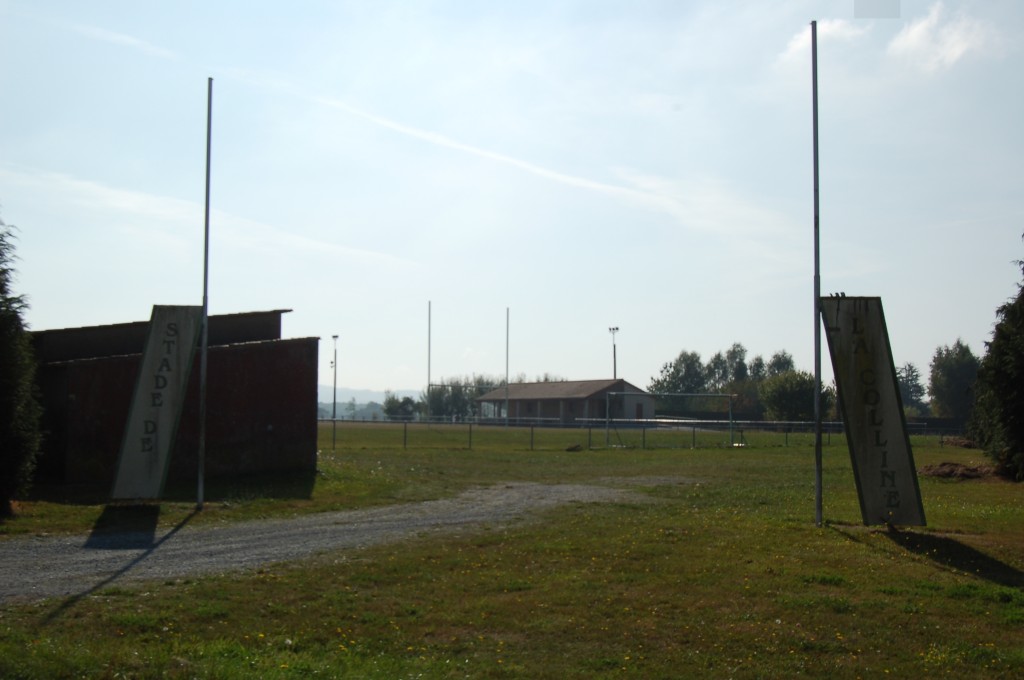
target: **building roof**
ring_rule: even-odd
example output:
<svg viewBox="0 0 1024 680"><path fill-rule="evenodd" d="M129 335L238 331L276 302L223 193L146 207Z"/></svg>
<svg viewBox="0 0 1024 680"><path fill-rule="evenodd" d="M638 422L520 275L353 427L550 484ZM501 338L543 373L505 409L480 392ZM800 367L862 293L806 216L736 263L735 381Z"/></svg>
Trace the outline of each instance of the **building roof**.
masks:
<svg viewBox="0 0 1024 680"><path fill-rule="evenodd" d="M31 336L37 360L41 363L67 361L142 353L149 328L149 320L96 326L32 331ZM213 315L209 315L209 335L208 344L212 346L281 339L281 316L293 310L287 309Z"/></svg>
<svg viewBox="0 0 1024 680"><path fill-rule="evenodd" d="M545 400L588 399L609 392L626 392L646 394L645 391L621 379L598 380L543 382L509 384L507 391L503 385L477 398L477 401L504 401L506 397L510 400Z"/></svg>

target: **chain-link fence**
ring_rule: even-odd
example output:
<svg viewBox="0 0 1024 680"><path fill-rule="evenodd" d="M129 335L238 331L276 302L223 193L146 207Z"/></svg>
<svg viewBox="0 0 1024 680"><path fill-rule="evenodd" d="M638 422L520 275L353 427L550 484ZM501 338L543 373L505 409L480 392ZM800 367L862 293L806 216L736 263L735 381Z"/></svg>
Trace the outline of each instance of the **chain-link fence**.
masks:
<svg viewBox="0 0 1024 680"><path fill-rule="evenodd" d="M571 428L553 419L520 420L505 426L504 422L480 420L454 422L446 420L379 421L323 420L320 424L320 449L380 448L427 449L561 450L574 451L614 448L631 449L655 449L814 447L814 422L700 420L678 421L601 420L579 421ZM930 430L909 425L908 430L914 443L942 445L945 439L958 433ZM847 447L841 422L823 422L823 446Z"/></svg>

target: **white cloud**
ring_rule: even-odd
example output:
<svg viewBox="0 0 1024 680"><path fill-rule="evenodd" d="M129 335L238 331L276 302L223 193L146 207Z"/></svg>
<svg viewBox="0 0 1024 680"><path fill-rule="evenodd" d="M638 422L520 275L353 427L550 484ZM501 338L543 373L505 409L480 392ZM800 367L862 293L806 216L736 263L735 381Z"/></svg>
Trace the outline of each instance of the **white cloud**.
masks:
<svg viewBox="0 0 1024 680"><path fill-rule="evenodd" d="M626 202L654 212L668 215L682 225L690 229L713 232L719 231L723 222L729 222L741 229L766 228L766 215L759 208L746 205L730 193L708 181L684 184L628 170L616 169L617 174L626 180L626 184L612 184L561 172L517 158L461 142L441 134L407 125L354 107L338 100L318 96L314 101L346 112L393 131L431 144L469 154L518 169L554 182L593 192ZM717 214L724 210L727 215L726 219L718 219Z"/></svg>
<svg viewBox="0 0 1024 680"><path fill-rule="evenodd" d="M152 44L138 38L97 27L79 24L72 27L73 30L87 37L109 43L134 49L150 56L173 60L179 58L175 52Z"/></svg>
<svg viewBox="0 0 1024 680"><path fill-rule="evenodd" d="M962 13L947 18L943 3L937 2L930 7L927 15L912 22L898 33L888 45L888 54L912 62L926 72L933 73L951 67L970 53L982 52L995 44L998 38L996 30L988 23L968 16Z"/></svg>
<svg viewBox="0 0 1024 680"><path fill-rule="evenodd" d="M310 258L315 257L337 262L355 263L360 262L394 271L398 268L406 269L415 266L413 262L401 257L382 252L355 248L289 231L288 229L236 216L220 211L213 211L211 218L211 231L213 236L231 248L242 247L274 256L286 254L290 257Z"/></svg>
<svg viewBox="0 0 1024 680"><path fill-rule="evenodd" d="M31 191L35 195L45 195L74 207L92 216L93 223L115 227L123 234L158 245L161 250L174 252L180 255L190 253L194 246L185 234L197 232L203 223L203 206L196 202L113 187L59 173L27 170L0 165L0 186L7 184ZM229 244L232 250L243 249L255 252L307 257L311 254L342 259L347 262L364 262L370 265L395 267L412 265L410 261L385 253L351 247L289 231L285 228L256 221L214 209L211 214L211 238Z"/></svg>
<svg viewBox="0 0 1024 680"><path fill-rule="evenodd" d="M327 106L335 108L396 132L434 145L448 148L515 167L535 175L564 184L625 198L631 198L643 203L660 203L660 197L633 189L608 184L556 171L513 157L464 143L438 133L404 124L354 107L337 100L317 96L314 101Z"/></svg>

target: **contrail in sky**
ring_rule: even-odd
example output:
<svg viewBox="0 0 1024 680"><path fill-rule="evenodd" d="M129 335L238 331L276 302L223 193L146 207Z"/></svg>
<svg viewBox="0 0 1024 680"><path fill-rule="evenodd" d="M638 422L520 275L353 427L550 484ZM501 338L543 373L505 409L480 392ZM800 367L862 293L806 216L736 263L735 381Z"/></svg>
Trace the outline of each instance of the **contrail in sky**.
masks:
<svg viewBox="0 0 1024 680"><path fill-rule="evenodd" d="M535 175L564 184L638 202L652 208L674 212L678 207L672 198L651 192L609 184L559 172L509 156L460 142L440 134L406 125L360 109L334 99L323 97L313 97L314 101L323 105L332 107L407 136L413 137L435 145L467 153L517 168Z"/></svg>

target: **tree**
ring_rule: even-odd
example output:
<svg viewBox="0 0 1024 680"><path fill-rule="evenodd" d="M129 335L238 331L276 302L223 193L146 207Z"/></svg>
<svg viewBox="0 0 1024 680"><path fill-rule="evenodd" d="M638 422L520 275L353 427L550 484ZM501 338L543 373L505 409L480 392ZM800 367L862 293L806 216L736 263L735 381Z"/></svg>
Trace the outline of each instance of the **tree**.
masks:
<svg viewBox="0 0 1024 680"><path fill-rule="evenodd" d="M706 392L706 370L702 363L700 353L682 350L676 359L663 365L659 377L651 379L648 388L649 392L657 394L694 394ZM660 399L658 408L671 413L682 414L692 407L686 397L673 396Z"/></svg>
<svg viewBox="0 0 1024 680"><path fill-rule="evenodd" d="M450 415L448 411L450 404L448 397L448 393L447 386L443 384L435 384L428 387L428 390L420 393L420 402L424 405L425 411L429 418L434 418L443 419L446 415Z"/></svg>
<svg viewBox="0 0 1024 680"><path fill-rule="evenodd" d="M749 379L731 382L726 388L727 393L734 395L732 405L734 416L741 419L750 420L761 420L764 415L764 407L760 397L760 382L753 379Z"/></svg>
<svg viewBox="0 0 1024 680"><path fill-rule="evenodd" d="M429 405L430 418L450 419L454 418L459 419L477 415L478 407L477 398L490 391L505 384L505 379L494 376L476 375L470 377L446 379L442 378L440 383L430 386L429 394L425 392L421 394L421 402ZM537 382L561 381L561 379L545 374L545 379ZM524 380L526 374L521 374Z"/></svg>
<svg viewBox="0 0 1024 680"><path fill-rule="evenodd" d="M35 360L28 331L22 317L28 306L24 296L13 294L14 229L0 220L0 516L10 515L13 510L11 503L16 496L26 491L30 482L41 443L41 412L35 384Z"/></svg>
<svg viewBox="0 0 1024 680"><path fill-rule="evenodd" d="M389 418L393 418L397 417L400 411L400 399L389 390L386 390L384 401L382 406L384 412Z"/></svg>
<svg viewBox="0 0 1024 680"><path fill-rule="evenodd" d="M784 350L776 352L767 364L762 356L757 355L748 364L746 348L738 341L723 352L716 352L703 366L699 353L684 351L673 361L663 365L659 376L650 380L648 391L654 393L695 394L718 393L735 395L732 403L733 411L747 419L760 419L766 412L760 396L760 385L770 377L795 371L793 356ZM722 399L708 398L689 399L676 397L666 397L659 402L659 409L678 414L699 412L704 413L716 412L729 407Z"/></svg>
<svg viewBox="0 0 1024 680"><path fill-rule="evenodd" d="M654 393L700 393L706 391L705 372L699 353L693 352L688 352L684 350L671 362L664 364L658 377L652 378L647 391Z"/></svg>
<svg viewBox="0 0 1024 680"><path fill-rule="evenodd" d="M997 464L1001 473L1018 481L1024 481L1024 282L1018 286L1017 297L997 309L997 322L980 367L977 382L977 399L971 421L971 433ZM1024 260L1018 263L1024 275Z"/></svg>
<svg viewBox="0 0 1024 680"><path fill-rule="evenodd" d="M407 396L400 399L390 391L385 391L385 397L383 407L384 413L389 419L402 420L411 420L417 411L417 402Z"/></svg>
<svg viewBox="0 0 1024 680"><path fill-rule="evenodd" d="M788 371L766 378L760 385L760 396L765 408L766 416L770 419L788 421L809 421L814 419L814 398L815 380L812 374L802 371ZM821 413L827 413L831 408L835 397L831 389L821 389Z"/></svg>
<svg viewBox="0 0 1024 680"><path fill-rule="evenodd" d="M921 380L920 372L913 363L907 362L897 369L897 379L904 410L907 415L924 415L927 411L927 404L923 401L926 392Z"/></svg>
<svg viewBox="0 0 1024 680"><path fill-rule="evenodd" d="M747 352L746 348L740 343L734 343L726 352L725 357L727 365L729 378L729 382L741 382L747 380L749 373L745 359Z"/></svg>
<svg viewBox="0 0 1024 680"><path fill-rule="evenodd" d="M767 367L762 355L757 355L750 361L748 368L749 379L755 382L759 382L767 377Z"/></svg>
<svg viewBox="0 0 1024 680"><path fill-rule="evenodd" d="M937 348L931 363L929 390L931 398L931 410L935 416L966 421L969 415L973 401L973 390L980 366L980 362L967 345L958 338L952 346L942 346Z"/></svg>
<svg viewBox="0 0 1024 680"><path fill-rule="evenodd" d="M717 392L723 389L729 381L729 366L725 356L722 352L718 352L710 358L704 368L705 374L705 389L712 392Z"/></svg>
<svg viewBox="0 0 1024 680"><path fill-rule="evenodd" d="M795 367L794 361L792 355L785 350L781 350L772 355L767 365L766 377L771 377L794 371Z"/></svg>

